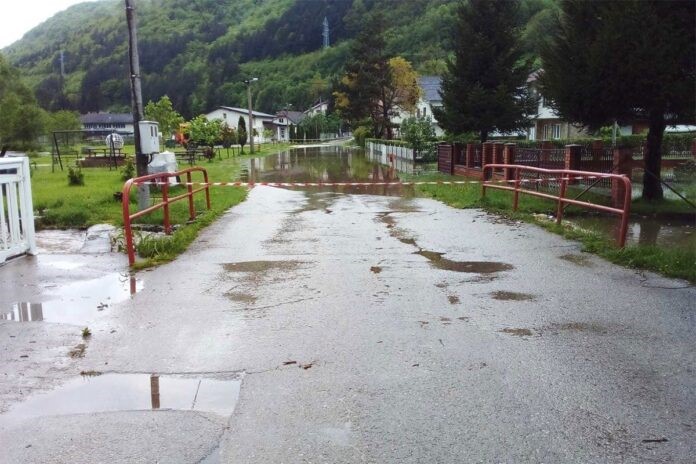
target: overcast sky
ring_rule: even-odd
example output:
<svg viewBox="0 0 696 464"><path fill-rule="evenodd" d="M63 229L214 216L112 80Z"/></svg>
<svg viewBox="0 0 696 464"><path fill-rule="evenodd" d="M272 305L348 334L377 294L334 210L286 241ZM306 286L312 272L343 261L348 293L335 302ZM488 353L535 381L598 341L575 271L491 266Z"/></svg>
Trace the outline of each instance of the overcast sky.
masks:
<svg viewBox="0 0 696 464"><path fill-rule="evenodd" d="M24 34L55 14L60 11L64 10L71 5L84 2L86 0L2 0L2 21L0 25L0 48L3 48L20 39Z"/></svg>

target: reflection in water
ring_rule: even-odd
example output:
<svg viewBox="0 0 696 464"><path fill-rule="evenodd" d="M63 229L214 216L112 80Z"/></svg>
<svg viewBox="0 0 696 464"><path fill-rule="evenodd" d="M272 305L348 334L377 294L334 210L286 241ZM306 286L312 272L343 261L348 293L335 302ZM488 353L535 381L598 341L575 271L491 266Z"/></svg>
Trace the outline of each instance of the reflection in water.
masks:
<svg viewBox="0 0 696 464"><path fill-rule="evenodd" d="M0 309L0 320L16 321L20 322L41 321L81 325L101 311L105 310L111 305L125 300L144 288L142 281L127 273L111 273L95 279L77 281L63 286L49 289L51 300L39 303L33 302L16 302L6 311Z"/></svg>
<svg viewBox="0 0 696 464"><path fill-rule="evenodd" d="M676 247L686 249L696 249L696 217L679 219L670 219L642 218L630 220L627 235L627 244L658 245L666 247ZM613 238L618 236L620 222L615 216L590 215L568 218L569 221L585 229L592 230Z"/></svg>
<svg viewBox="0 0 696 464"><path fill-rule="evenodd" d="M297 148L266 157L240 160L240 180L247 182L273 182L296 183L314 182L331 183L354 182L390 182L400 180L394 167L382 165L378 162L368 160L362 151L340 146L328 146L326 147L317 147ZM411 196L413 191L411 187L397 186L376 186L337 186L328 188L335 191L345 193L360 193L382 195L402 195Z"/></svg>
<svg viewBox="0 0 696 464"><path fill-rule="evenodd" d="M116 411L159 409L189 410L209 412L228 417L233 411L238 398L241 379L221 380L206 378L191 378L142 374L95 374L75 379L52 391L32 396L0 416L0 423L7 424L36 417Z"/></svg>

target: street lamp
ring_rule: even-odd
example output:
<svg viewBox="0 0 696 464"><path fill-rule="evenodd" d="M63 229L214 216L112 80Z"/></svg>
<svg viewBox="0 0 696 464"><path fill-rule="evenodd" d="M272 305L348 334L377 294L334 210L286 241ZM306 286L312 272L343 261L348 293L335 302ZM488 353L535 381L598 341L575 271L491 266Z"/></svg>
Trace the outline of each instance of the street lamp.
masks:
<svg viewBox="0 0 696 464"><path fill-rule="evenodd" d="M249 130L250 148L250 153L253 154L254 152L254 139L253 132L254 128L253 121L252 102L251 93L251 84L259 79L255 77L250 79L245 80L244 82L247 86L248 107L249 127L248 132Z"/></svg>

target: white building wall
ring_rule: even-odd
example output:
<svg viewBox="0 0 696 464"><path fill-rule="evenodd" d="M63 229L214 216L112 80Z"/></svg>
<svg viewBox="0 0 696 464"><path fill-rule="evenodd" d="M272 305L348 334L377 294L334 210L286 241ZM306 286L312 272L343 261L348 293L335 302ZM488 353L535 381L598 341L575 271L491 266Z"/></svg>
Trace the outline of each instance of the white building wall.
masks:
<svg viewBox="0 0 696 464"><path fill-rule="evenodd" d="M222 108L218 108L204 115L210 121L217 119L227 123L228 125L236 130L240 115L244 118L249 136L253 133L250 129L251 125L249 121L248 112L239 112ZM272 118L267 118L256 116L254 116L254 127L256 130L258 135L254 139L254 143L263 143L267 142L263 135L264 127L263 125L264 121L272 121Z"/></svg>

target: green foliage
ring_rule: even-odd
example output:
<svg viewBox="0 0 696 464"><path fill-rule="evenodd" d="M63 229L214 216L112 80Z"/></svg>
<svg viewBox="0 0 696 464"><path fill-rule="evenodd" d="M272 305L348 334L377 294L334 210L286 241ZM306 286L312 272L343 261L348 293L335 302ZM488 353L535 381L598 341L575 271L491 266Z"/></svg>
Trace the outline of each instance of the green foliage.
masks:
<svg viewBox="0 0 696 464"><path fill-rule="evenodd" d="M155 101L168 94L174 108L189 119L218 105L245 106L243 76L255 75L263 78L256 87L255 108L271 113L291 103L295 109L306 109L319 97L328 98L342 71L349 46L366 17L377 11L389 12L389 21L384 24L385 49L388 56L404 56L420 73L441 74L445 60L449 54L450 27L454 25L456 6L460 0L311 0L138 0L137 10L144 99ZM122 2L103 1L78 4L56 15L26 34L24 38L6 49L10 61L22 70L42 107L48 110L71 109L81 111L127 111L130 105L129 84L127 78L127 45ZM553 7L553 0L522 0L521 21L532 21L537 13ZM321 49L321 25L324 15L328 18L331 30L331 48ZM540 26L526 35L531 40L525 51L532 50L536 40L545 34L543 21ZM64 50L65 78L60 76L60 50Z"/></svg>
<svg viewBox="0 0 696 464"><path fill-rule="evenodd" d="M135 165L132 157L128 156L125 161L125 162L121 171L121 180L126 181L130 179L135 177L136 171Z"/></svg>
<svg viewBox="0 0 696 464"><path fill-rule="evenodd" d="M238 121L237 130L237 142L241 147L241 151L243 152L244 145L246 144L248 136L246 125L246 121L244 117L240 116Z"/></svg>
<svg viewBox="0 0 696 464"><path fill-rule="evenodd" d="M326 115L322 113L318 113L314 115L305 117L298 126L296 134L296 138L301 139L321 139L321 134L334 133L338 133L341 122L336 114Z"/></svg>
<svg viewBox="0 0 696 464"><path fill-rule="evenodd" d="M431 117L427 116L425 117L414 117L408 118L402 122L401 127L402 138L408 142L413 149L416 157L425 154L428 158L434 151L435 131L432 125Z"/></svg>
<svg viewBox="0 0 696 464"><path fill-rule="evenodd" d="M368 126L361 125L353 130L353 136L356 142L356 144L362 147L365 147L365 142L368 136L372 135L372 129Z"/></svg>
<svg viewBox="0 0 696 464"><path fill-rule="evenodd" d="M179 128L180 124L184 122L184 119L173 107L170 99L166 94L157 101L158 102L149 101L144 109L145 117L148 120L158 122L160 131L165 139L168 139Z"/></svg>
<svg viewBox="0 0 696 464"><path fill-rule="evenodd" d="M562 14L553 34L553 41L541 51L545 70L541 78L543 92L554 101L554 106L565 119L595 128L610 124L614 121L631 121L638 116L649 120L648 155L645 159L645 168L660 177L662 137L667 124L696 121L696 88L693 83L696 72L696 31L693 20L696 15L696 3L689 1L634 0L619 2L588 2L580 0L564 0L561 4ZM660 181L652 176L644 176L643 197L648 200L657 200L663 197Z"/></svg>
<svg viewBox="0 0 696 464"><path fill-rule="evenodd" d="M81 331L81 334L82 338L88 338L92 335L90 330L88 327L84 327Z"/></svg>
<svg viewBox="0 0 696 464"><path fill-rule="evenodd" d="M0 57L0 156L8 149L25 149L31 145L35 139L42 131L45 117L43 112L37 105L33 95L30 90L22 81L17 70L9 65L1 54Z"/></svg>
<svg viewBox="0 0 696 464"><path fill-rule="evenodd" d="M50 134L54 131L63 130L80 130L82 127L78 112L72 111L64 110L60 110L52 113L45 113L44 132L46 134Z"/></svg>
<svg viewBox="0 0 696 464"><path fill-rule="evenodd" d="M531 70L531 62L522 59L522 50L517 23L519 14L517 3L506 1L471 0L459 7L454 37L454 58L448 62L448 71L443 77L442 88L443 108L435 110L435 115L441 126L451 133L457 134L472 131L478 132L482 141L486 141L491 131L508 132L529 127L528 116L535 113L536 101L528 90L527 79Z"/></svg>
<svg viewBox="0 0 696 464"><path fill-rule="evenodd" d="M221 127L220 137L223 147L228 148L237 143L237 135L236 130L228 125L227 122L224 122Z"/></svg>
<svg viewBox="0 0 696 464"><path fill-rule="evenodd" d="M68 178L68 185L73 186L83 186L85 183L84 179L84 175L80 167L69 167L67 176Z"/></svg>
<svg viewBox="0 0 696 464"><path fill-rule="evenodd" d="M207 146L212 147L220 138L222 131L222 121L218 119L212 120L208 120L204 115L199 115L190 121L189 126L189 133L190 141L199 146Z"/></svg>

